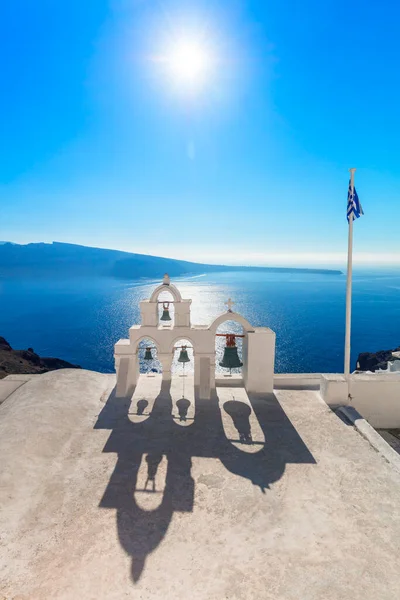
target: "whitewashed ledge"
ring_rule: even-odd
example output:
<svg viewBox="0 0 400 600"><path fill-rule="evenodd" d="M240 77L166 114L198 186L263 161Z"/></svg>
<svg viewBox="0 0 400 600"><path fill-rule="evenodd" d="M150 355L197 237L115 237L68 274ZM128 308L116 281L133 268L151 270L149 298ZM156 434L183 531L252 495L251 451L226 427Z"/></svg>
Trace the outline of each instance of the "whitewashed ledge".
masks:
<svg viewBox="0 0 400 600"><path fill-rule="evenodd" d="M343 374L321 374L321 380L320 393L323 400L332 408L340 406L353 406L374 428L400 428L400 373L392 372L390 373L355 373L350 375L348 383Z"/></svg>
<svg viewBox="0 0 400 600"><path fill-rule="evenodd" d="M334 409L341 406L350 406L356 409L373 427L380 429L390 428L395 429L400 427L400 372L389 372L371 373L354 373L350 375L348 382L343 374L337 373L274 374L274 389L298 389L319 390L321 397L327 405Z"/></svg>
<svg viewBox="0 0 400 600"><path fill-rule="evenodd" d="M311 390L313 389L317 390L320 388L321 378L321 373L286 373L282 374L274 374L274 389L307 389Z"/></svg>
<svg viewBox="0 0 400 600"><path fill-rule="evenodd" d="M319 390L321 383L321 373L284 373L282 374L274 374L273 381L273 385L274 389L278 389ZM241 374L236 373L230 374L215 373L215 382L218 387L222 387L227 386L234 387L243 385L243 378ZM338 374L332 374L333 378L339 376Z"/></svg>

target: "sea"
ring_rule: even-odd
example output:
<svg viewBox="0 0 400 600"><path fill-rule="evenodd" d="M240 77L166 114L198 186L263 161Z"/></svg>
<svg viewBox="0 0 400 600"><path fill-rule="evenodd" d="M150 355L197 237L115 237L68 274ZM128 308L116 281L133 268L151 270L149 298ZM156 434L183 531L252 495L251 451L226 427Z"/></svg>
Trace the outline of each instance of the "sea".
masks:
<svg viewBox="0 0 400 600"><path fill-rule="evenodd" d="M248 272L213 273L192 277L174 279L184 298L192 298L191 320L193 324L209 324L227 308L225 303L229 297L235 302L233 310L240 313L254 326L267 326L276 332L276 360L275 369L276 373L319 372L343 372L346 275L302 273ZM124 281L108 278L79 278L66 279L26 278L20 279L14 278L0 279L0 335L6 338L14 348L21 349L31 347L42 356L58 357L88 369L108 373L114 370L113 347L118 339L128 337L129 326L140 322L139 302L149 297L158 281ZM354 272L353 285L351 365L355 369L358 353L400 347L400 270L365 270ZM230 330L240 333L237 325L228 323L222 329L226 331ZM221 357L223 337L217 340L217 354ZM150 367L141 359L141 371Z"/></svg>

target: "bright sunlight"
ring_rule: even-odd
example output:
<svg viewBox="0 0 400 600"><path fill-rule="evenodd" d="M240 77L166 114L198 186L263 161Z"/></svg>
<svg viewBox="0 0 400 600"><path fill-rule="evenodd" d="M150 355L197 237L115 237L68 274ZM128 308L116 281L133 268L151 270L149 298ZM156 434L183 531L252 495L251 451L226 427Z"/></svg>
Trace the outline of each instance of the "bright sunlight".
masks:
<svg viewBox="0 0 400 600"><path fill-rule="evenodd" d="M168 71L168 75L174 84L181 86L198 87L202 86L209 77L211 68L211 57L205 44L189 40L179 40L173 44L168 52L162 57Z"/></svg>

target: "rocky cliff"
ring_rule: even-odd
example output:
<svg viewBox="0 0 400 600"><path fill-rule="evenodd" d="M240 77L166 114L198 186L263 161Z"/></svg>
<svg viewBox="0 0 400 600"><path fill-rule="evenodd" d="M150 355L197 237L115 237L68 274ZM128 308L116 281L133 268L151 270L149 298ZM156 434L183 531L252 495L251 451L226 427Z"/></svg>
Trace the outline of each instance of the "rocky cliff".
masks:
<svg viewBox="0 0 400 600"><path fill-rule="evenodd" d="M63 368L81 368L80 366L72 364L59 358L41 357L36 354L32 348L25 350L14 350L6 340L0 336L0 379L5 377L10 374L38 374Z"/></svg>
<svg viewBox="0 0 400 600"><path fill-rule="evenodd" d="M400 346L392 350L381 350L374 353L367 353L369 352L360 353L357 360L357 370L364 371L370 371L375 372L375 370L380 369L386 370L388 361L393 360L392 353L400 351Z"/></svg>

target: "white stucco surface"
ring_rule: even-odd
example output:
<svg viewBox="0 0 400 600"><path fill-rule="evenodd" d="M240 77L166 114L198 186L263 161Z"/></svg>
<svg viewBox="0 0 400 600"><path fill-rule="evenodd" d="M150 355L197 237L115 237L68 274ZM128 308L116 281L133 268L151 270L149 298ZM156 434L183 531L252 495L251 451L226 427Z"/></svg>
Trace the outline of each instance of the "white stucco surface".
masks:
<svg viewBox="0 0 400 600"><path fill-rule="evenodd" d="M86 371L64 370L35 377L18 389L0 405L0 598L10 600L120 600L124 598L155 600L271 599L276 600L391 600L398 597L400 582L400 475L350 426L344 424L321 400L317 391L279 389L274 395L248 396L242 388L224 386L211 401L195 401L189 426L178 422L176 406L182 383L173 379L172 390L158 379L141 377L133 399L116 399L110 392L116 377ZM245 437L250 431L259 451L239 439L240 430Z"/></svg>
<svg viewBox="0 0 400 600"><path fill-rule="evenodd" d="M12 394L12 393L26 382L26 379L10 379L6 378L0 380L0 404Z"/></svg>
<svg viewBox="0 0 400 600"><path fill-rule="evenodd" d="M374 428L400 428L400 372L391 372L369 373L352 373L348 379L342 374L321 374L320 395L329 406L342 406L347 405L355 408Z"/></svg>

